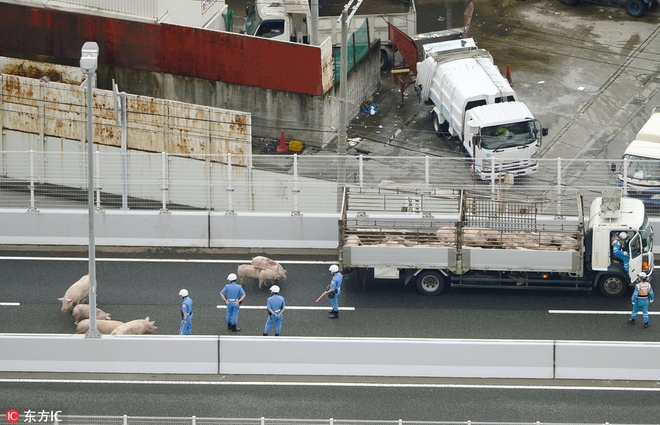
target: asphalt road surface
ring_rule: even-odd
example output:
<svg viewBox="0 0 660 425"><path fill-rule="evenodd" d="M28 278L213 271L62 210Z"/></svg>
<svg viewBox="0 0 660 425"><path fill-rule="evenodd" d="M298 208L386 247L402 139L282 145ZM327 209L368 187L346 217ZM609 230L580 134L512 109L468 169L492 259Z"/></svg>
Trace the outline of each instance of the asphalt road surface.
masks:
<svg viewBox="0 0 660 425"><path fill-rule="evenodd" d="M66 415L131 415L164 417L307 418L465 421L595 423L657 423L658 383L650 382L506 380L408 379L336 377L99 375L85 374L24 374L0 373L0 408L60 410ZM626 325L630 298L609 299L595 293L449 289L438 297L423 297L413 285L405 286L396 281L357 283L353 274L347 274L340 300L340 320L327 320L328 299L314 303L330 280L327 263L300 260L282 262L289 278L280 284L288 305L282 334L286 336L544 339L658 341L660 322L653 315L650 329ZM194 260L143 259L131 258L98 259L96 267L98 282L98 306L118 320L126 321L147 316L156 321L157 334L176 335L180 321L178 291L185 286L194 300L194 334L227 334L219 293L228 274L251 257L228 260ZM85 258L33 258L0 257L0 332L71 333L76 331L70 313L61 313L58 298L87 271L88 264ZM266 317L264 307L269 290L257 288L256 280L247 280L247 296L239 317L241 335L261 335Z"/></svg>
<svg viewBox="0 0 660 425"><path fill-rule="evenodd" d="M597 290L592 293L560 291L498 290L450 288L435 298L420 295L413 283L406 286L395 280L358 282L352 272L347 274L342 289L339 320L328 320L329 302L327 298L314 302L330 282L329 263L307 262L302 259L294 262L282 262L289 279L280 283L287 305L282 335L294 336L433 338L559 339L580 340L657 341L660 336L660 319L652 315L650 328L631 327L626 322L631 306L629 295L618 299L605 298ZM224 306L219 295L228 274L235 271L241 262L250 262L248 257L232 260L182 260L125 258L97 259L97 306L117 320L127 321L148 316L156 322L158 334L177 335L180 322L179 289L187 288L194 303L193 334L227 334ZM0 332L55 333L76 333L74 321L70 313L60 313L61 302L57 301L71 284L87 273L88 264L85 258L16 258L0 259L0 284L3 289L0 301ZM245 286L247 295L239 315L239 326L246 335L261 335L266 318L265 304L270 291L257 288L257 280L248 279Z"/></svg>

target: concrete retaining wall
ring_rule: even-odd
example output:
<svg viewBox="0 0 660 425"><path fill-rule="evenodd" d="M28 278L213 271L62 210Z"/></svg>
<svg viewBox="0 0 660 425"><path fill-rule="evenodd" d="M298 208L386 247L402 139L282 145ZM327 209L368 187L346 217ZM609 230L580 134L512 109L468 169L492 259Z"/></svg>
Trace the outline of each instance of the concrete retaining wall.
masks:
<svg viewBox="0 0 660 425"><path fill-rule="evenodd" d="M31 334L0 334L0 372L48 372L137 373L268 375L301 375L462 378L582 379L617 380L660 380L660 343L528 340L410 339L378 338L341 338L210 336L115 336L105 335L97 339L87 339L83 335Z"/></svg>

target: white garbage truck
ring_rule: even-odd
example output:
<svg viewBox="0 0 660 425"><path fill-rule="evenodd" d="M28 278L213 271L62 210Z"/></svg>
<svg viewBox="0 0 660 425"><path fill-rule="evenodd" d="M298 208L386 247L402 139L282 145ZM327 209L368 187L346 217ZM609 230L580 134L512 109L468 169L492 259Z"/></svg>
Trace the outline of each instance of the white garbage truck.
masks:
<svg viewBox="0 0 660 425"><path fill-rule="evenodd" d="M345 192L340 229L340 261L343 268L356 271L359 280L400 279L404 284L415 281L419 292L425 295L438 295L446 286L459 287L591 291L597 288L607 297L622 297L643 270L650 275L653 271L653 230L650 226L643 203L638 199L622 197L619 189L611 190L592 201L586 228L581 194L576 194L577 216L560 218L541 214L543 205L483 197L465 191L405 193L392 190L347 190ZM628 265L624 265L612 252L612 239L622 232L627 234Z"/></svg>
<svg viewBox="0 0 660 425"><path fill-rule="evenodd" d="M656 107L648 120L639 131L634 139L624 151L622 165L617 172L616 165L612 164L612 169L615 173L619 184L629 196L635 197L643 200L647 208L660 209L660 107Z"/></svg>
<svg viewBox="0 0 660 425"><path fill-rule="evenodd" d="M311 12L308 0L256 0L246 11L245 34L279 40L310 44L310 32ZM415 2L411 0L407 12L401 12L377 14L360 14L359 8L356 15L351 19L348 33L352 34L367 21L371 42L380 38L381 48L381 69L386 68L391 63L393 55L391 43L388 36L388 22L410 36L416 35L417 21ZM341 24L338 20L338 16L319 16L318 29L319 42L331 37L333 46L341 46Z"/></svg>
<svg viewBox="0 0 660 425"><path fill-rule="evenodd" d="M424 102L433 104L432 119L436 133L458 138L464 149L474 160L474 173L482 179L487 180L505 175L522 176L538 172L537 152L547 132L523 102L519 101L508 80L501 74L489 52L478 48L472 38L423 44L422 60L416 64L415 88Z"/></svg>

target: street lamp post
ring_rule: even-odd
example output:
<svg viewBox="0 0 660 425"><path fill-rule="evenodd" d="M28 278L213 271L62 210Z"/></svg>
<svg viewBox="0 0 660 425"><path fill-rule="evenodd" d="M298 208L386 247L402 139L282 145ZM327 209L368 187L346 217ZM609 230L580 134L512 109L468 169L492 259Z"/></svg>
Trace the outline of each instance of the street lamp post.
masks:
<svg viewBox="0 0 660 425"><path fill-rule="evenodd" d="M97 328L96 317L96 286L94 216L95 212L94 201L93 138L93 113L92 109L93 89L93 82L95 78L97 68L99 48L96 42L85 42L81 51L80 67L82 72L87 77L87 130L88 187L88 206L89 228L89 311L89 329L84 338L100 338L101 336Z"/></svg>

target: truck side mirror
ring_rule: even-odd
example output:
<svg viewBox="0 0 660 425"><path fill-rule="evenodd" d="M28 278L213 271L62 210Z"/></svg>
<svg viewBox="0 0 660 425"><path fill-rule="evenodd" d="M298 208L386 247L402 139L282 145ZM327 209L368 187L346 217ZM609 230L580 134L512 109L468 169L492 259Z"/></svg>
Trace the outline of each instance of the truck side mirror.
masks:
<svg viewBox="0 0 660 425"><path fill-rule="evenodd" d="M542 128L542 136L547 136L548 134L548 128L546 127L544 128Z"/></svg>
<svg viewBox="0 0 660 425"><path fill-rule="evenodd" d="M616 173L617 169L616 164L612 162L610 165L610 169L612 173Z"/></svg>

